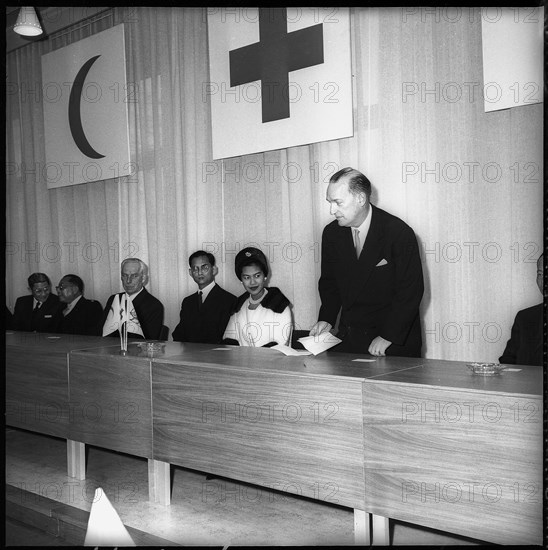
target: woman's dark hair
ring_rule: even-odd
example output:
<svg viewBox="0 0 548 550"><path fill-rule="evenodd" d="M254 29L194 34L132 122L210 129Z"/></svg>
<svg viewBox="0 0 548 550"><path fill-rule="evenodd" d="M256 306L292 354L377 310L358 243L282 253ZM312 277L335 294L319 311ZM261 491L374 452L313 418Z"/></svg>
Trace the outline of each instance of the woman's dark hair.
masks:
<svg viewBox="0 0 548 550"><path fill-rule="evenodd" d="M267 277L269 273L268 262L263 252L259 249L252 247L247 247L238 252L235 259L235 272L238 279L241 280L242 271L244 267L255 264L259 266L265 277Z"/></svg>

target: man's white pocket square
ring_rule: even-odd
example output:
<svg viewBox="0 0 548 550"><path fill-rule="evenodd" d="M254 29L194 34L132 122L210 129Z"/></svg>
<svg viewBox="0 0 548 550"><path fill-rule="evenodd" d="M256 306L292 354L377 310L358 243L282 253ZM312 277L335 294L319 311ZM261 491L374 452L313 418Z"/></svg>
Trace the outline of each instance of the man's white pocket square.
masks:
<svg viewBox="0 0 548 550"><path fill-rule="evenodd" d="M375 267L379 267L387 264L388 263L386 259L382 259Z"/></svg>

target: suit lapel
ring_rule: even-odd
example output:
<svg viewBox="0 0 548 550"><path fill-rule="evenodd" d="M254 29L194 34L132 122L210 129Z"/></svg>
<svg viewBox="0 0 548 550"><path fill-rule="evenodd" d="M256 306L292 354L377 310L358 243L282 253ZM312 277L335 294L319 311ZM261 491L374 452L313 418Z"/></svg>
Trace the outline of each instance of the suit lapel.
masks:
<svg viewBox="0 0 548 550"><path fill-rule="evenodd" d="M202 307L202 312L206 305L210 304L215 301L220 287L215 283L205 299L203 300ZM199 300L198 299L198 293L195 294L196 298L196 306L199 310L198 304Z"/></svg>
<svg viewBox="0 0 548 550"><path fill-rule="evenodd" d="M82 296L75 305L72 309L68 314L69 315L63 316L66 318L70 318L71 315L78 310L83 307L83 304L85 300L86 299Z"/></svg>
<svg viewBox="0 0 548 550"><path fill-rule="evenodd" d="M372 212L372 218L370 227L357 264L352 271L351 280L348 290L348 294L349 304L353 303L360 293L376 265L384 245L384 232L380 217L379 211L371 204ZM351 243L353 237L350 235ZM356 252L352 249L354 253L354 257Z"/></svg>
<svg viewBox="0 0 548 550"><path fill-rule="evenodd" d="M139 314L138 310L142 304L146 301L147 296L147 292L145 288L143 288L142 291L137 294L131 301L135 310L135 312L138 318L139 318Z"/></svg>
<svg viewBox="0 0 548 550"><path fill-rule="evenodd" d="M199 290L193 294L192 295L192 306L194 311L194 315L198 315L200 311L199 302L199 296L198 294ZM202 305L202 308L205 303L205 300Z"/></svg>
<svg viewBox="0 0 548 550"><path fill-rule="evenodd" d="M131 301L133 303L134 307L139 304L144 296L145 291L144 287L141 292L138 293L135 297L136 298L132 298Z"/></svg>
<svg viewBox="0 0 548 550"><path fill-rule="evenodd" d="M349 274L348 280L353 282L353 277L356 270L358 261L356 255L351 227L338 227L337 236L335 245L339 252L339 256L341 260L339 268L346 270ZM341 298L345 304L350 298L350 284L345 284L341 290Z"/></svg>

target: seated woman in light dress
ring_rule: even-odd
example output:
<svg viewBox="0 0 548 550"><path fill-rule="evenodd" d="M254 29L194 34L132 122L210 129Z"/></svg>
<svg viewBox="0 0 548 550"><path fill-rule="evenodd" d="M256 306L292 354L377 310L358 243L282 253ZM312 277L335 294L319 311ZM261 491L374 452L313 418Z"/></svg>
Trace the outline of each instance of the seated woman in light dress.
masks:
<svg viewBox="0 0 548 550"><path fill-rule="evenodd" d="M262 347L269 347L279 344L290 345L293 326L290 306L290 302L278 288L274 287L266 288L269 271L266 257L261 250L250 246L240 251L235 257L235 271L246 292L238 297L224 334L224 343L243 346Z"/></svg>

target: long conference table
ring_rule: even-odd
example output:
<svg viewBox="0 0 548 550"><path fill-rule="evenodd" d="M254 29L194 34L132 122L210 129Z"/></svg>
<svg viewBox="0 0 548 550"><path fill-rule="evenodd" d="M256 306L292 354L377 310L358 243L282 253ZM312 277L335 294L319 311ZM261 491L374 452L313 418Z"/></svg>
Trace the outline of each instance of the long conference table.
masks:
<svg viewBox="0 0 548 550"><path fill-rule="evenodd" d="M505 544L542 544L542 417L542 367L516 366L492 377L471 374L465 362L389 357L373 359L331 352L315 356L287 356L271 349L166 342L164 350L151 355L130 340L127 356L121 355L117 341L98 337L14 332L6 333L6 425L67 439L67 475L85 480L85 444L148 458L150 500L170 505L170 465L176 465L354 509L355 541L360 544L389 544L389 519L396 519L490 542Z"/></svg>

